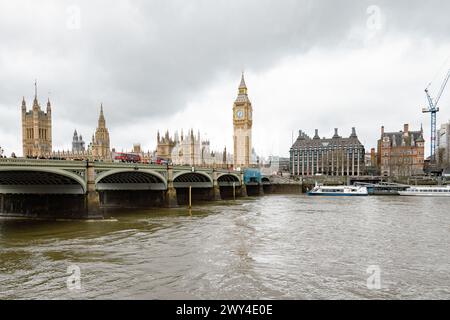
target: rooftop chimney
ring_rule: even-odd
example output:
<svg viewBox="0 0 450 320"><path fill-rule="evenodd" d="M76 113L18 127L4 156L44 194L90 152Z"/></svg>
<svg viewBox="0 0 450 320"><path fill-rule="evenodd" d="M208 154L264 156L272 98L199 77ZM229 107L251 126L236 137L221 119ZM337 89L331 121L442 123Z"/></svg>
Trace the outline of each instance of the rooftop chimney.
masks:
<svg viewBox="0 0 450 320"><path fill-rule="evenodd" d="M383 125L381 128L381 135L383 136L385 132L385 129Z"/></svg>
<svg viewBox="0 0 450 320"><path fill-rule="evenodd" d="M408 124L404 124L404 132L406 135L409 131L409 125Z"/></svg>
<svg viewBox="0 0 450 320"><path fill-rule="evenodd" d="M314 139L320 139L320 137L318 133L318 129L315 129L315 134Z"/></svg>
<svg viewBox="0 0 450 320"><path fill-rule="evenodd" d="M357 138L357 136L355 127L352 127L352 132L350 137L353 138Z"/></svg>
<svg viewBox="0 0 450 320"><path fill-rule="evenodd" d="M304 134L302 130L299 130L299 138L297 139L304 140L305 139Z"/></svg>
<svg viewBox="0 0 450 320"><path fill-rule="evenodd" d="M371 158L372 166L374 166L376 161L376 152L375 148L371 148L370 154Z"/></svg>
<svg viewBox="0 0 450 320"><path fill-rule="evenodd" d="M333 129L335 130L335 132L333 138L339 138L338 132L338 128Z"/></svg>

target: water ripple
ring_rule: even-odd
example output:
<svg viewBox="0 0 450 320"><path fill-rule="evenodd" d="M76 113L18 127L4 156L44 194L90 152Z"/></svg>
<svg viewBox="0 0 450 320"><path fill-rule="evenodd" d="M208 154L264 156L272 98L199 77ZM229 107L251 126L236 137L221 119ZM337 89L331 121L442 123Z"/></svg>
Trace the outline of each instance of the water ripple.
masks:
<svg viewBox="0 0 450 320"><path fill-rule="evenodd" d="M197 207L190 211L183 208L114 213L114 220L94 223L78 222L0 221L0 298L13 299L85 299L134 299L352 299L450 299L449 254L450 232L449 199L407 198L398 197L322 198L277 195L251 199L208 204ZM69 290L66 285L67 269L71 264L81 268L82 290ZM381 290L369 290L366 285L368 276L366 270L372 264L381 268Z"/></svg>

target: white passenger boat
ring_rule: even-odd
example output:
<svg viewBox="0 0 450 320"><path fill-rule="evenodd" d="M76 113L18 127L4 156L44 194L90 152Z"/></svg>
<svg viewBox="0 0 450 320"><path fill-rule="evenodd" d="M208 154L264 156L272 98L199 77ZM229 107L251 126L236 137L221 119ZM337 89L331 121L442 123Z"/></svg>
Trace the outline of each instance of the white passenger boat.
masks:
<svg viewBox="0 0 450 320"><path fill-rule="evenodd" d="M307 193L310 196L368 196L368 191L366 187L360 186L315 186L312 190Z"/></svg>
<svg viewBox="0 0 450 320"><path fill-rule="evenodd" d="M400 196L423 196L444 197L450 197L450 186L415 186L407 189L403 191L399 191Z"/></svg>

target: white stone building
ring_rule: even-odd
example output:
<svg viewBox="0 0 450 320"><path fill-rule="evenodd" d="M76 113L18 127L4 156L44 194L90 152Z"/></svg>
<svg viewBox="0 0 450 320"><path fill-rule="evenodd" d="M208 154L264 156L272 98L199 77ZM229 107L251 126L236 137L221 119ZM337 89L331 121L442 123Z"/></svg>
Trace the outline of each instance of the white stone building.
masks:
<svg viewBox="0 0 450 320"><path fill-rule="evenodd" d="M438 162L441 166L448 167L450 164L450 120L448 123L442 124L437 134L437 156L436 158Z"/></svg>

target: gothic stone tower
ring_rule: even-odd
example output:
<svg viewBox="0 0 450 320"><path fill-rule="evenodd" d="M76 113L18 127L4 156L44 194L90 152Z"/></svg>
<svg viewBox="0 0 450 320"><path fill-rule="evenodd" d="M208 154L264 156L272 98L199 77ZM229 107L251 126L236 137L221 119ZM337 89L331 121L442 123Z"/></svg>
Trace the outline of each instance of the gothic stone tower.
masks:
<svg viewBox="0 0 450 320"><path fill-rule="evenodd" d="M40 157L49 156L52 151L52 133L51 110L51 105L49 99L47 103L47 112L43 111L37 99L37 85L35 82L35 95L32 109L27 112L25 97L22 101L22 134L23 156L26 157Z"/></svg>
<svg viewBox="0 0 450 320"><path fill-rule="evenodd" d="M85 143L83 140L82 134L78 136L78 134L76 130L74 132L72 144L72 153L77 153L84 152L85 150Z"/></svg>
<svg viewBox="0 0 450 320"><path fill-rule="evenodd" d="M158 130L157 137L157 155L158 157L166 160L170 160L171 158L172 149L174 148L176 141L169 136L169 132L167 130L165 136L161 137L159 132Z"/></svg>
<svg viewBox="0 0 450 320"><path fill-rule="evenodd" d="M108 129L106 127L106 123L105 118L103 112L103 106L101 105L100 115L98 121L98 126L95 133L95 136L93 136L92 147L92 154L96 159L106 160L110 159L111 155L110 150L110 141Z"/></svg>
<svg viewBox="0 0 450 320"><path fill-rule="evenodd" d="M242 74L241 83L240 83L238 95L234 103L233 108L234 143L234 168L242 167L246 167L250 166L252 145L252 105L248 97L246 84L244 78L244 74Z"/></svg>

